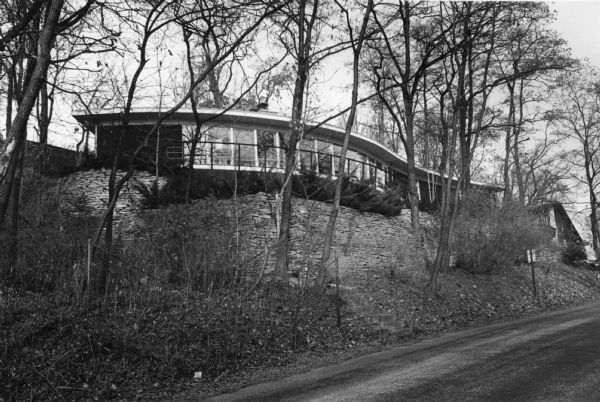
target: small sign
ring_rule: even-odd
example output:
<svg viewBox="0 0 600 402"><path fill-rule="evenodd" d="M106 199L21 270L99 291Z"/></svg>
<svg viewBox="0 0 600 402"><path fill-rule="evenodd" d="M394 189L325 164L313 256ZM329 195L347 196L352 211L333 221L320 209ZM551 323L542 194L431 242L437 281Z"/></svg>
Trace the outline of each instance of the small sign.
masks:
<svg viewBox="0 0 600 402"><path fill-rule="evenodd" d="M532 250L527 250L527 261L528 263L532 263L536 261L536 250L534 249L530 249Z"/></svg>

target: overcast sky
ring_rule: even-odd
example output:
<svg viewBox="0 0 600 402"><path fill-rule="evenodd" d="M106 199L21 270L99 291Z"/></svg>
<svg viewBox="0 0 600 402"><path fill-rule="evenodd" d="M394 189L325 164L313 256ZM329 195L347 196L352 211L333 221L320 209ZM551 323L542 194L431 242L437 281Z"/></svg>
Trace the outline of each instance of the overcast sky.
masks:
<svg viewBox="0 0 600 402"><path fill-rule="evenodd" d="M600 68L600 1L563 1L553 2L557 12L557 19L555 23L555 27L569 43L572 50L572 56L582 59L588 58L594 66Z"/></svg>

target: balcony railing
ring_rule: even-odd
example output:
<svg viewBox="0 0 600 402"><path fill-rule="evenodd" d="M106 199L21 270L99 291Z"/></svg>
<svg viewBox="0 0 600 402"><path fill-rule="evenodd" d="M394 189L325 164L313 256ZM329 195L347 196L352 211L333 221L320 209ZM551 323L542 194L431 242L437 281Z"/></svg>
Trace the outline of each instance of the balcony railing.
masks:
<svg viewBox="0 0 600 402"><path fill-rule="evenodd" d="M260 145L247 143L204 141L197 144L194 157L194 166L201 169L234 170L247 170L271 172L283 172L286 164L286 148L272 145ZM337 177L339 157L330 153L301 149L296 160L296 171L307 171L322 175ZM345 172L352 178L359 180L367 180L379 187L390 185L397 179L390 169L384 169L375 164L360 160L350 158L346 158ZM183 161L186 166L189 162L189 156L190 142L183 142ZM173 151L169 155L178 156L177 152Z"/></svg>

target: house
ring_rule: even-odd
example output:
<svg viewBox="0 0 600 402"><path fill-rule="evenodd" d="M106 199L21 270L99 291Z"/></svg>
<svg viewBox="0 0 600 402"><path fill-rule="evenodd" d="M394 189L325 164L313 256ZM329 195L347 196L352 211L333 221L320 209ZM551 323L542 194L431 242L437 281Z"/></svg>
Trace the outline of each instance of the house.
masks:
<svg viewBox="0 0 600 402"><path fill-rule="evenodd" d="M263 111L222 110L205 108L199 110L200 118L204 122L201 139L196 148L193 164L194 169L217 171L251 171L277 173L284 173L287 142L290 124L290 117ZM125 156L132 155L134 151L143 141L159 117L159 110L152 109L132 111L128 125L122 132L122 112L77 113L73 116L95 139L95 150L100 161L110 167L120 135L122 133L121 151ZM351 134L345 169L352 179L368 181L378 188L398 186L408 195L407 163L404 158L376 141L358 134ZM145 168L158 164L162 171L187 166L190 159L190 149L196 125L192 111L180 110L164 120L155 136L149 139L136 161L136 167ZM299 145L297 169L335 178L338 173L338 163L345 130L329 125L320 125L309 121L305 126L305 135ZM417 167L418 192L422 204L435 205L439 202L442 188L439 174L431 170ZM479 183L472 183L473 188L490 193L501 191L500 187Z"/></svg>

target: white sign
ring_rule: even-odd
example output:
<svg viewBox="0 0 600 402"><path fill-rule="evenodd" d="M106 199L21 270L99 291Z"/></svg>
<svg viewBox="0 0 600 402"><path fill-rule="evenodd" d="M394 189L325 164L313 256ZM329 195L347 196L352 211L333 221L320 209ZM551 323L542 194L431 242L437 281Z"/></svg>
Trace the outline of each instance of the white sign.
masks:
<svg viewBox="0 0 600 402"><path fill-rule="evenodd" d="M532 250L527 250L527 262L530 263L535 262L536 260L536 250L534 249L530 249Z"/></svg>

